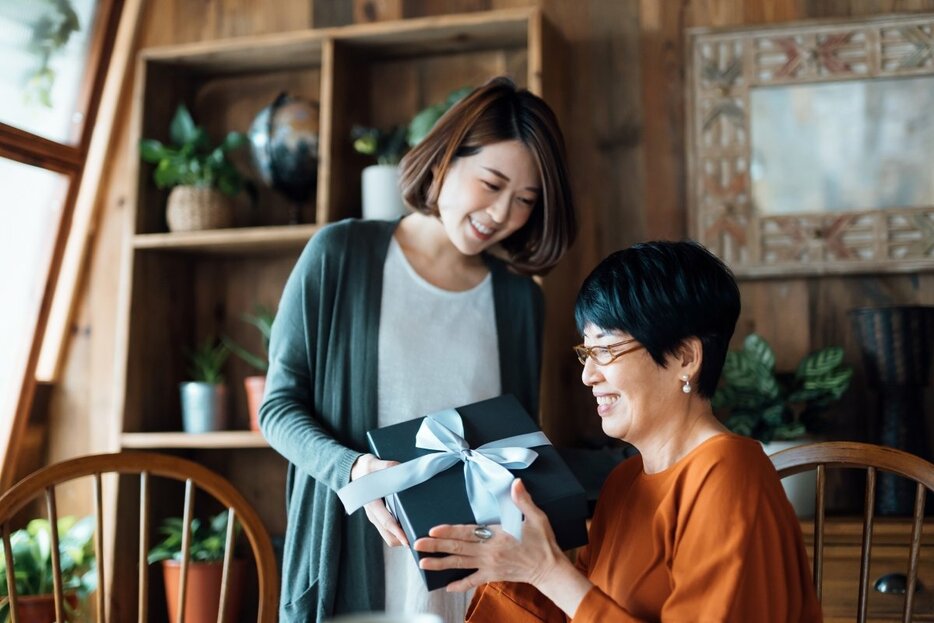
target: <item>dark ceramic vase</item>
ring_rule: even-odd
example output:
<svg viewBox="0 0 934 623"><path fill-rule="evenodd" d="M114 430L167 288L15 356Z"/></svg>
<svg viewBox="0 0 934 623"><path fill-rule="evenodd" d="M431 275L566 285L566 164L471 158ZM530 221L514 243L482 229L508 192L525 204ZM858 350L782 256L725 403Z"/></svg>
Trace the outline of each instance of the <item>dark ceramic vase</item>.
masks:
<svg viewBox="0 0 934 623"><path fill-rule="evenodd" d="M932 356L934 352L934 307L918 306L899 307L865 308L851 310L849 314L860 346L868 384L877 391L879 399L876 422L877 442L883 445L901 449L930 460L926 443L923 389L929 382ZM913 511L915 491L912 482L881 471L878 480L876 511L881 515L910 515Z"/></svg>

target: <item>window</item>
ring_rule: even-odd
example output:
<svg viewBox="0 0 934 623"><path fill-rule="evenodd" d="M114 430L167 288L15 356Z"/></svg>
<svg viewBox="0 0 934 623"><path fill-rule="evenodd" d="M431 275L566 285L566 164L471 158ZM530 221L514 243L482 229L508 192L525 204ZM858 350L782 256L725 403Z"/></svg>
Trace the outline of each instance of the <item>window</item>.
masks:
<svg viewBox="0 0 934 623"><path fill-rule="evenodd" d="M4 58L0 72L0 249L0 491L9 484L15 464L15 446L25 427L35 382L34 375L39 343L61 260L93 124L122 0L0 0L0 57Z"/></svg>

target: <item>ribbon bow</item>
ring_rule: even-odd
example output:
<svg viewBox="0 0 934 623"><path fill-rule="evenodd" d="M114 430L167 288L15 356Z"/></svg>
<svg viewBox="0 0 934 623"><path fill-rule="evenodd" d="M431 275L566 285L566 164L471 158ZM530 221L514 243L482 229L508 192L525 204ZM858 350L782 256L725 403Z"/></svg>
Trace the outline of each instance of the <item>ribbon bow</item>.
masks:
<svg viewBox="0 0 934 623"><path fill-rule="evenodd" d="M437 451L389 468L371 473L344 486L337 493L349 515L371 501L389 496L417 485L453 466L459 461L463 462L467 496L476 521L482 524L500 523L504 530L516 538L521 539L521 512L511 499L510 490L514 477L508 470L528 468L539 455L529 448L551 444L541 431L513 436L484 444L472 449L464 438L463 422L459 413L454 408L427 415L416 434L416 447Z"/></svg>

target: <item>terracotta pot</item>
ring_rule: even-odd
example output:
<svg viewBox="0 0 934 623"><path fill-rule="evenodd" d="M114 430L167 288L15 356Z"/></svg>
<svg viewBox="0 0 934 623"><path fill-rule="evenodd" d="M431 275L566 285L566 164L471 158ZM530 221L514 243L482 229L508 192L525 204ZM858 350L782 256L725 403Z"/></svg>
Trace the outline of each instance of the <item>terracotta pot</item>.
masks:
<svg viewBox="0 0 934 623"><path fill-rule="evenodd" d="M222 561L216 562L189 562L185 610L185 623L217 623L223 567ZM177 619L178 596L181 565L178 561L162 561L162 568L165 585L169 623L176 623ZM231 577L227 593L228 601L226 623L237 620L243 588L245 561L235 559L231 563Z"/></svg>
<svg viewBox="0 0 934 623"><path fill-rule="evenodd" d="M51 594L27 596L17 597L17 621L20 623L52 623L56 620L54 596ZM67 593L65 596L66 601L73 610L76 609L78 604L77 595L73 593ZM66 611L66 620L68 619L67 610Z"/></svg>
<svg viewBox="0 0 934 623"><path fill-rule="evenodd" d="M264 396L266 376L246 376L243 381L246 393L250 425L250 430L258 432L260 430L258 413Z"/></svg>

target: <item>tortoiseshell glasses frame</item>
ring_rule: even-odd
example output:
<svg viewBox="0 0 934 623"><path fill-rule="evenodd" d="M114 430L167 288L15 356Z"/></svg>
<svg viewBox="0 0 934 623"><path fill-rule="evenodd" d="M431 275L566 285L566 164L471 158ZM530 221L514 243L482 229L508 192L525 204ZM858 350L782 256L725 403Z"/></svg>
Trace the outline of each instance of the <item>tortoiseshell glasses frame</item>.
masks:
<svg viewBox="0 0 934 623"><path fill-rule="evenodd" d="M613 350L619 347L635 343L635 340L630 339L619 342L613 344L588 347L583 344L572 347L582 365L585 365L588 357L592 358L597 364L603 366L608 365L624 355L643 349L643 345L637 343L633 347L614 353Z"/></svg>

